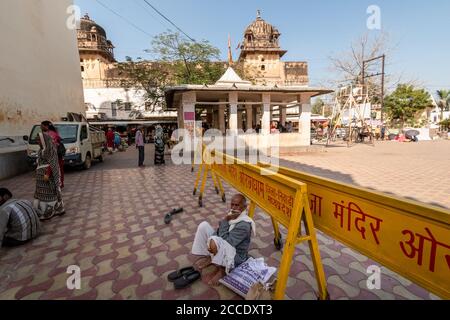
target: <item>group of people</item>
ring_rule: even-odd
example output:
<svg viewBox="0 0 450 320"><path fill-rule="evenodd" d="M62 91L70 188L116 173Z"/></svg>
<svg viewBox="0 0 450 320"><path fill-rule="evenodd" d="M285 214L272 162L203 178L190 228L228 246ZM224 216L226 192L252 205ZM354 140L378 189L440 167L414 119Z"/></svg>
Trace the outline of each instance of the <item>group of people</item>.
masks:
<svg viewBox="0 0 450 320"><path fill-rule="evenodd" d="M375 129L375 137L377 141L381 139L383 141L385 140L386 136L386 126L380 126L378 125Z"/></svg>
<svg viewBox="0 0 450 320"><path fill-rule="evenodd" d="M168 142L163 129L160 125L157 125L155 129L154 139L155 149L155 153L154 164L157 165L165 164L165 147ZM137 127L135 135L135 144L138 151L138 165L141 169L145 167L144 160L145 162L145 150L144 129L141 127Z"/></svg>
<svg viewBox="0 0 450 320"><path fill-rule="evenodd" d="M119 132L113 128L109 127L107 132L106 133L106 141L108 152L111 154L116 151L120 149L122 143L122 139Z"/></svg>
<svg viewBox="0 0 450 320"><path fill-rule="evenodd" d="M272 122L271 127L271 133L292 133L293 131L293 125L291 121L287 122L286 122L284 126L281 122Z"/></svg>
<svg viewBox="0 0 450 320"><path fill-rule="evenodd" d="M23 244L39 235L40 224L40 220L48 220L57 215L63 215L65 212L64 203L62 197L62 189L64 186L64 158L65 150L63 142L54 125L49 121L45 121L41 123L41 131L37 137L37 141L40 147L37 156L35 179L36 179L34 198L33 204L27 200L20 200L14 199L11 191L5 188L0 188L0 244L7 246L14 246Z"/></svg>

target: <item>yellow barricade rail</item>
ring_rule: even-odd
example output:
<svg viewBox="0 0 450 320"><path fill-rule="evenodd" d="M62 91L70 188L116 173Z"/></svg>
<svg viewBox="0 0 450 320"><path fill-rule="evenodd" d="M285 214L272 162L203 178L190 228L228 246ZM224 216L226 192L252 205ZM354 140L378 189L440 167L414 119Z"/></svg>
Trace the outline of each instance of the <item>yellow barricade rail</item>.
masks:
<svg viewBox="0 0 450 320"><path fill-rule="evenodd" d="M420 203L384 194L296 171L288 168L279 167L274 169L277 174L289 177L308 186L307 190L309 203L312 212L315 227L352 248L445 299L450 299L450 211ZM268 164L259 163L258 168L269 168Z"/></svg>
<svg viewBox="0 0 450 320"><path fill-rule="evenodd" d="M272 218L275 234L275 240L279 242L281 238L278 228L279 222L289 230L279 269L277 282L274 295L274 299L284 299L287 281L295 250L296 245L304 241L308 242L313 262L319 290L319 298L324 300L329 298L326 287L325 275L321 261L312 214L310 210L306 184L280 174L273 174L267 169L246 163L222 153L206 151L203 158L204 162L201 166L197 178L196 189L202 170L203 176L201 195L204 189L207 172L211 170L214 183L221 178L250 200L249 216L253 218L256 206L260 207L264 211ZM219 158L223 161L211 162L211 157ZM301 221L305 227L305 234L302 234Z"/></svg>

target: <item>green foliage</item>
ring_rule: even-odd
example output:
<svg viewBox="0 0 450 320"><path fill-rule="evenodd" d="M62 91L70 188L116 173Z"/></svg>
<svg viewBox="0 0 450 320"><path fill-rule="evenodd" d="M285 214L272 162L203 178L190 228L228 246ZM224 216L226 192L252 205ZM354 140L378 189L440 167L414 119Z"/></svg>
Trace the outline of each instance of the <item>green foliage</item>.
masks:
<svg viewBox="0 0 450 320"><path fill-rule="evenodd" d="M146 99L151 105L150 111L153 111L157 105L163 105L165 101L164 92L164 88L171 83L171 74L170 65L166 63L154 63L142 61L134 61L129 57L126 58L126 63L119 63L117 67L124 76L121 80L121 86L126 89L134 88L146 90Z"/></svg>
<svg viewBox="0 0 450 320"><path fill-rule="evenodd" d="M319 99L316 100L312 107L312 111L311 109L312 114L321 115L322 115L322 111L325 104L323 100L319 98Z"/></svg>
<svg viewBox="0 0 450 320"><path fill-rule="evenodd" d="M164 32L153 39L152 44L152 49L146 51L153 52L157 56L159 61L171 64L175 84L208 84L215 83L223 73L225 69L223 63L218 62L220 53L219 49L211 45L208 41L204 40L200 42L193 42L188 40L177 33Z"/></svg>
<svg viewBox="0 0 450 320"><path fill-rule="evenodd" d="M217 61L220 53L219 49L211 45L208 41L194 42L188 40L184 38L178 33L165 32L155 37L152 42L152 48L145 51L154 53L159 58L155 61L145 61L139 58L134 61L128 56L125 63L119 63L117 66L122 77L121 82L121 86L127 89L131 88L144 89L146 93L147 106L149 111L154 111L156 106L160 106L165 104L164 90L168 86L182 84L208 84L215 83L225 71L226 67L223 63Z"/></svg>
<svg viewBox="0 0 450 320"><path fill-rule="evenodd" d="M411 85L400 84L397 88L391 95L387 96L385 103L385 107L390 119L400 123L402 128L406 122L413 123L417 114L427 108L432 106L431 96L424 89L416 89Z"/></svg>
<svg viewBox="0 0 450 320"><path fill-rule="evenodd" d="M438 90L437 93L439 99L437 103L441 111L441 119L443 119L444 115L444 111L449 110L450 108L450 90Z"/></svg>
<svg viewBox="0 0 450 320"><path fill-rule="evenodd" d="M446 120L441 121L439 124L443 130L445 130L450 131L450 119L446 119Z"/></svg>

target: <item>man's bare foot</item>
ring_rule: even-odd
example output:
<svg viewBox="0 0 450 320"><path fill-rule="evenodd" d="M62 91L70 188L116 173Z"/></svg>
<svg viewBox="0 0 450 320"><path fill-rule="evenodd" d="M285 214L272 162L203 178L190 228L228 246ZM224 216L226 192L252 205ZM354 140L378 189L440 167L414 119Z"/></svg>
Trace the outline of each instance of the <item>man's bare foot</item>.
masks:
<svg viewBox="0 0 450 320"><path fill-rule="evenodd" d="M221 267L219 267L217 271L208 283L208 285L213 286L217 286L220 284L219 281L220 280L226 275L225 268Z"/></svg>
<svg viewBox="0 0 450 320"><path fill-rule="evenodd" d="M195 268L199 271L201 271L206 268L210 265L212 264L211 257L201 257L203 258L199 258L195 263L194 261L194 268Z"/></svg>

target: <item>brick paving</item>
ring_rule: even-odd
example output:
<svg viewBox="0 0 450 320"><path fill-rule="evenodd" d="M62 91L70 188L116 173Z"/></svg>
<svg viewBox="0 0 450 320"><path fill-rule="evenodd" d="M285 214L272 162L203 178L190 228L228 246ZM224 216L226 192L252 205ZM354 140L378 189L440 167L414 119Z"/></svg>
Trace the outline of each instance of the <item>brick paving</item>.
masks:
<svg viewBox="0 0 450 320"><path fill-rule="evenodd" d="M44 223L42 236L19 248L0 249L0 299L218 299L227 300L240 298L224 287L213 288L206 285L212 269L205 270L202 280L183 290L176 290L165 278L171 271L192 264L193 259L189 254L197 225L205 219L214 225L226 213L226 206L214 192L210 181L207 185L203 208L198 208L197 199L191 195L195 174L190 172L190 166L172 166L137 168L137 151L133 149L107 157L104 163L95 164L89 171L71 170L67 173L64 194L67 214ZM450 144L416 144L421 151L413 149L413 145L405 147L386 145L370 149L360 146L351 150L335 148L323 154L306 154L286 156L282 163L313 173L356 184L372 186L383 185L381 189L403 194L403 187L424 188L424 194L413 192L414 197L447 206L449 199L442 196L449 187L442 184L446 161L445 157ZM319 244L331 299L438 299L434 295L383 267L382 290L367 290L367 267L376 263L318 232ZM303 245L297 248L288 283L286 299L316 299L316 284L308 247ZM273 233L270 218L256 212L257 235L252 241L250 254L255 257L264 257L269 265L278 266L282 254L273 246ZM9 188L19 198L31 199L34 191L33 173L29 173L15 178L0 182L0 186ZM69 265L79 265L82 271L81 291L66 289L67 269ZM167 212L181 205L185 211L175 217L170 225L164 225L163 218ZM416 154L420 160L417 166L400 157L404 149L412 156ZM147 147L147 164L152 159L151 150ZM440 148L436 155L431 155L431 146ZM234 191L225 186L228 200ZM374 159L374 153L384 156L382 161ZM407 172L400 171L402 162ZM367 166L360 164L361 159L367 162ZM386 171L383 175L378 172L380 168ZM386 181L379 183L384 175Z"/></svg>

